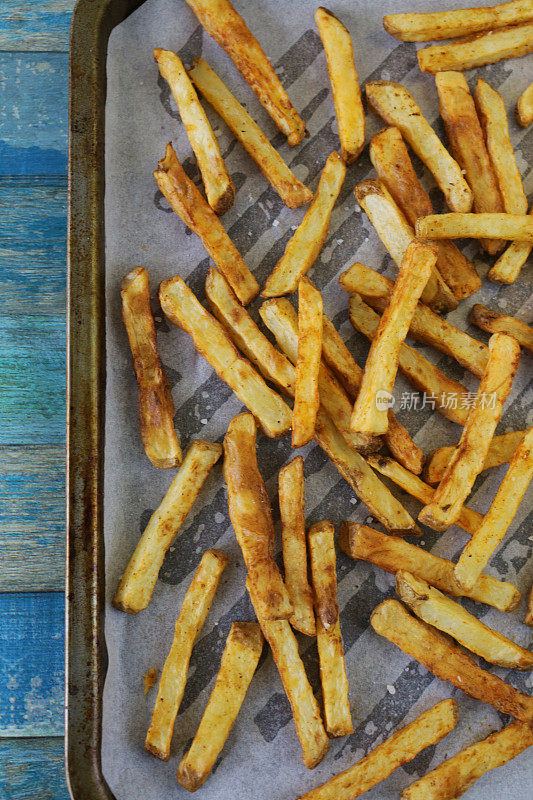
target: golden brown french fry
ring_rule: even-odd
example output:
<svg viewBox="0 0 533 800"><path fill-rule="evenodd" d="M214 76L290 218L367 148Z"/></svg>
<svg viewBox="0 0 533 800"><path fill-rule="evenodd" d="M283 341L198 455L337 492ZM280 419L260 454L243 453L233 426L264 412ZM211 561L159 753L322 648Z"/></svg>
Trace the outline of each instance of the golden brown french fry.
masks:
<svg viewBox="0 0 533 800"><path fill-rule="evenodd" d="M319 389L319 372L321 364L323 304L320 292L304 277L299 281L298 340L296 371L295 396L292 420L292 448L305 446L313 439L316 415L320 404Z"/></svg>
<svg viewBox="0 0 533 800"><path fill-rule="evenodd" d="M410 324L409 333L420 342L430 345L441 352L453 358L479 378L483 375L488 359L488 350L487 346L452 325L422 303L418 303ZM394 286L392 280L372 269L367 268L357 261L345 272L340 275L339 282L343 289L349 293L357 293L373 308L382 314L390 300Z"/></svg>
<svg viewBox="0 0 533 800"><path fill-rule="evenodd" d="M484 133L491 162L497 179L503 202L503 209L510 214L527 214L527 200L523 187L521 175L517 165L509 134L507 115L503 99L499 93L483 79L478 79L474 94L475 104Z"/></svg>
<svg viewBox="0 0 533 800"><path fill-rule="evenodd" d="M288 96L260 44L250 31L245 22L228 0L185 0L207 32L229 55L281 132L286 135L289 145L295 145L302 141L305 131L305 125L292 105Z"/></svg>
<svg viewBox="0 0 533 800"><path fill-rule="evenodd" d="M477 238L486 237L494 234L504 239L521 242L533 243L533 217L529 215L521 215L501 213L481 213L457 214L448 214L432 215L418 220L416 226L416 234L420 239L463 238Z"/></svg>
<svg viewBox="0 0 533 800"><path fill-rule="evenodd" d="M287 207L294 209L309 202L313 196L312 192L302 183L295 176L258 126L242 105L237 100L210 66L199 56L194 59L192 67L189 71L189 76L202 95L222 118L236 138L244 148L279 195Z"/></svg>
<svg viewBox="0 0 533 800"><path fill-rule="evenodd" d="M247 567L249 577L255 593L257 606L263 618L275 620L289 618L293 611L288 592L274 558L274 548L275 536L268 494L257 464L256 449L256 423L251 414L243 413L233 418L224 439L224 461L223 470L228 492L228 506L231 521Z"/></svg>
<svg viewBox="0 0 533 800"><path fill-rule="evenodd" d="M402 791L400 795L403 800L454 800L462 795L483 775L490 770L504 765L533 744L533 732L529 725L516 721L499 731L493 733L484 740L471 745L444 762Z"/></svg>
<svg viewBox="0 0 533 800"><path fill-rule="evenodd" d="M515 116L518 124L524 127L528 127L533 121L533 81L524 91L517 101L515 109Z"/></svg>
<svg viewBox="0 0 533 800"><path fill-rule="evenodd" d="M491 333L504 333L513 337L519 342L521 346L533 353L533 328L519 320L511 316L501 314L486 307L480 304L475 304L472 308L469 314L469 321L473 324L485 331Z"/></svg>
<svg viewBox="0 0 533 800"><path fill-rule="evenodd" d="M388 127L377 133L371 140L369 154L381 182L387 189L405 216L409 224L414 228L417 218L433 214L433 207L430 199L420 183L414 169L400 131L395 127ZM472 264L451 241L442 240L434 244L438 247L437 269L453 293L456 300L461 300L475 293L481 286L481 280Z"/></svg>
<svg viewBox="0 0 533 800"><path fill-rule="evenodd" d="M321 786L302 795L298 800L354 800L391 775L398 767L410 761L425 748L438 742L454 728L458 719L458 706L455 700L443 700L417 717L410 723L397 731L351 767L331 779Z"/></svg>
<svg viewBox="0 0 533 800"><path fill-rule="evenodd" d="M136 267L123 278L121 286L122 316L129 340L138 387L139 397L139 423L142 442L147 456L155 467L166 469L178 466L182 463L182 453L179 440L173 424L174 404L169 384L162 367L157 347L156 332L150 305L149 275L145 267Z"/></svg>
<svg viewBox="0 0 533 800"><path fill-rule="evenodd" d="M174 724L184 693L190 659L194 643L204 623L210 608L222 573L227 563L227 556L218 550L210 549L205 552L183 601L175 626L173 641L161 674L150 726L145 741L145 749L156 757L166 761L169 757Z"/></svg>
<svg viewBox="0 0 533 800"><path fill-rule="evenodd" d="M307 273L320 253L328 232L331 214L345 177L346 167L341 157L334 151L328 158L322 172L316 193L301 223L287 244L284 253L265 282L262 292L262 297L275 297L294 292L297 288L299 280Z"/></svg>
<svg viewBox="0 0 533 800"><path fill-rule="evenodd" d="M433 500L434 488L423 482L418 476L414 475L391 458L377 454L366 456L367 463L375 470L389 478L405 491L426 505ZM458 526L471 535L478 529L483 519L482 515L466 506L463 506L456 522Z"/></svg>
<svg viewBox="0 0 533 800"><path fill-rule="evenodd" d="M453 155L463 170L474 197L473 210L477 213L487 212L500 213L504 211L500 190L487 148L474 102L465 77L460 71L437 72L435 78L440 104L440 114L443 120L447 136ZM481 239L481 245L489 254L494 255L503 249L504 242L497 239Z"/></svg>
<svg viewBox="0 0 533 800"><path fill-rule="evenodd" d="M522 693L496 676L481 668L462 649L429 625L411 615L402 604L395 600L386 600L376 607L371 616L370 622L375 631L396 645L404 652L421 663L439 679L450 682L471 697L492 705L499 710L531 725L533 721L533 698Z"/></svg>
<svg viewBox="0 0 533 800"><path fill-rule="evenodd" d="M207 779L229 735L242 704L261 655L264 639L259 625L254 622L234 622L228 635L215 683L197 731L190 747L181 760L177 775L178 783L191 792L196 791Z"/></svg>
<svg viewBox="0 0 533 800"><path fill-rule="evenodd" d="M225 381L256 418L265 434L272 437L280 437L291 428L292 415L290 409L277 393L270 389L261 377L247 360L241 357L231 340L220 323L205 310L180 276L176 276L161 283L159 294L161 307L168 318L190 335L197 350L211 365L221 379Z"/></svg>
<svg viewBox="0 0 533 800"><path fill-rule="evenodd" d="M457 212L469 212L473 201L472 193L461 172L461 168L444 147L432 128L426 120L410 92L402 84L386 81L374 81L366 84L366 94L369 106L389 124L397 127L404 138L432 173L443 194L450 209Z"/></svg>
<svg viewBox="0 0 533 800"><path fill-rule="evenodd" d="M259 292L259 286L216 215L194 184L184 171L170 143L166 147L165 157L158 163L158 168L153 174L160 190L170 204L172 209L201 240L205 248L220 270L225 276L241 302L246 305Z"/></svg>
<svg viewBox="0 0 533 800"><path fill-rule="evenodd" d="M248 576L246 586L263 633L269 645L291 707L295 723L296 732L301 744L303 761L308 770L317 766L329 750L330 743L323 724L319 707L310 685L299 653L297 641L288 620L267 620L262 617L253 584Z"/></svg>
<svg viewBox="0 0 533 800"><path fill-rule="evenodd" d="M381 318L367 358L359 393L355 402L351 422L352 429L364 433L383 434L388 428L388 409L392 396L398 365L399 351L406 336L419 299L436 263L437 253L436 248L414 241L408 247L403 258L388 304Z"/></svg>
<svg viewBox="0 0 533 800"><path fill-rule="evenodd" d="M394 37L403 41L424 42L465 36L527 21L533 18L533 9L530 0L515 0L488 7L480 7L425 13L407 13L393 14L383 17L383 25L386 31Z"/></svg>
<svg viewBox="0 0 533 800"><path fill-rule="evenodd" d="M361 383L363 371L355 361L338 333L328 317L324 314L323 321L323 331L322 354L324 361L338 379L351 401L355 402ZM413 473L418 474L422 471L424 460L423 452L414 442L405 428L395 416L390 408L388 414L389 427L383 438L390 451L397 460Z"/></svg>
<svg viewBox="0 0 533 800"><path fill-rule="evenodd" d="M494 436L490 444L488 452L482 467L485 470L509 462L513 454L527 431L523 430ZM440 448L429 454L424 473L425 480L430 484L439 483L443 476L446 468L456 448L455 445Z"/></svg>
<svg viewBox="0 0 533 800"><path fill-rule="evenodd" d="M399 354L399 368L413 385L419 390L430 396L435 409L448 419L459 424L464 424L467 417L467 409L457 402L463 396L469 394L463 385L447 376L413 348L402 343ZM350 320L355 329L364 335L371 341L375 335L379 324L379 316L355 293L350 295L349 304L349 310Z"/></svg>
<svg viewBox="0 0 533 800"><path fill-rule="evenodd" d="M290 620L292 627L309 636L314 636L316 632L315 618L313 608L313 595L308 579L306 538L304 512L304 486L303 459L298 456L279 471L279 503L282 531L282 544L285 581L291 602L294 610Z"/></svg>
<svg viewBox="0 0 533 800"><path fill-rule="evenodd" d="M532 585L528 598L528 603L527 607L525 620L525 624L533 628L533 587Z"/></svg>
<svg viewBox="0 0 533 800"><path fill-rule="evenodd" d="M490 663L510 669L527 670L533 669L533 653L521 647L500 633L490 628L471 614L458 603L439 591L423 580L403 570L396 572L396 590L400 600L404 602L417 617L453 638L461 645L470 651L482 657Z"/></svg>
<svg viewBox="0 0 533 800"><path fill-rule="evenodd" d="M485 516L483 522L463 550L454 571L455 577L462 587L471 588L485 567L494 551L503 538L515 515L529 485L533 477L533 428L528 431L512 457L508 470L500 485L489 510Z"/></svg>
<svg viewBox="0 0 533 800"><path fill-rule="evenodd" d="M487 277L493 282L501 284L511 284L517 279L521 270L533 248L533 243L528 243L513 241L490 270ZM529 215L533 216L533 206L529 210Z"/></svg>
<svg viewBox="0 0 533 800"><path fill-rule="evenodd" d="M353 163L361 153L365 142L365 120L358 77L355 66L352 40L348 31L339 19L328 9L319 7L315 13L315 19L326 55L337 121L342 157L347 165Z"/></svg>
<svg viewBox="0 0 533 800"><path fill-rule="evenodd" d="M339 611L337 601L336 563L333 524L327 520L311 525L308 535L310 560L317 618L317 640L326 730L330 736L339 737L353 733L353 727L348 696L348 684L339 619Z"/></svg>
<svg viewBox="0 0 533 800"><path fill-rule="evenodd" d="M176 103L199 167L208 203L216 214L223 214L232 206L235 194L235 187L223 160L217 140L198 97L180 58L174 52L157 47L153 52L162 77L166 80Z"/></svg>
<svg viewBox="0 0 533 800"><path fill-rule="evenodd" d="M489 575L482 574L470 592L463 591L454 578L454 563L434 555L397 537L392 537L366 526L346 521L341 526L338 543L342 551L355 560L361 559L372 563L386 571L393 574L402 569L426 581L431 585L453 596L466 596L506 612L514 610L522 598L517 590L511 583L500 581Z"/></svg>
<svg viewBox="0 0 533 800"><path fill-rule="evenodd" d="M437 45L418 50L417 55L419 66L422 71L434 74L446 70L458 70L462 71L512 58L523 56L533 51L533 23L529 22L521 25L511 26L458 39L445 45Z"/></svg>
<svg viewBox="0 0 533 800"><path fill-rule="evenodd" d="M147 607L157 580L166 552L183 524L199 493L211 469L222 453L222 447L216 443L211 443L200 439L193 442L186 454L182 464L159 506L152 515L123 574L113 600L115 607L126 612L135 614Z"/></svg>
<svg viewBox="0 0 533 800"><path fill-rule="evenodd" d="M367 214L382 241L399 269L408 246L416 240L415 233L385 187L379 181L367 179L356 185L354 191L355 197ZM434 267L422 294L422 300L436 311L443 312L456 308L458 303L453 293L444 281L438 270Z"/></svg>
<svg viewBox="0 0 533 800"><path fill-rule="evenodd" d="M501 416L503 405L509 394L518 366L520 351L518 341L504 334L494 334L489 341L489 359L485 373L478 387L473 407L469 411L460 441L436 490L432 502L426 505L419 514L419 520L438 531L446 530L458 517L460 509L471 490L475 480L482 468L494 432Z"/></svg>

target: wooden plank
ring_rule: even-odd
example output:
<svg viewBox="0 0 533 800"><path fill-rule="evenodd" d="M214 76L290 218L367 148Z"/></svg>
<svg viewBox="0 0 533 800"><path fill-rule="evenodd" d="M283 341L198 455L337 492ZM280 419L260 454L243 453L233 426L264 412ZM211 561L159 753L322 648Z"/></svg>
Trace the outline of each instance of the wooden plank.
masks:
<svg viewBox="0 0 533 800"><path fill-rule="evenodd" d="M68 90L68 53L26 53L0 52L0 80L2 88L0 110L0 175L65 175L67 168Z"/></svg>
<svg viewBox="0 0 533 800"><path fill-rule="evenodd" d="M3 0L0 9L0 49L4 50L59 51L68 51L71 14L75 4L75 0L41 0L37 3L30 0L24 2L20 0Z"/></svg>
<svg viewBox="0 0 533 800"><path fill-rule="evenodd" d="M61 591L64 585L65 495L65 447L31 446L18 447L0 447L0 460L2 467L0 474L0 551L2 555L0 562L0 591Z"/></svg>
<svg viewBox="0 0 533 800"><path fill-rule="evenodd" d="M10 445L27 444L62 444L65 439L65 321L64 317L44 316L19 316L13 317L1 317L0 325L0 444Z"/></svg>
<svg viewBox="0 0 533 800"><path fill-rule="evenodd" d="M0 289L4 314L49 315L61 315L65 313L66 297L66 247L67 227L66 213L67 193L66 178L59 177L41 178L0 178L0 206L3 218L0 233Z"/></svg>
<svg viewBox="0 0 533 800"><path fill-rule="evenodd" d="M55 593L0 593L0 717L0 736L10 737L63 735L64 726L64 594Z"/></svg>
<svg viewBox="0 0 533 800"><path fill-rule="evenodd" d="M64 743L61 737L47 737L35 739L0 739L0 797L4 800L29 800L33 798L40 800L69 800L64 773Z"/></svg>

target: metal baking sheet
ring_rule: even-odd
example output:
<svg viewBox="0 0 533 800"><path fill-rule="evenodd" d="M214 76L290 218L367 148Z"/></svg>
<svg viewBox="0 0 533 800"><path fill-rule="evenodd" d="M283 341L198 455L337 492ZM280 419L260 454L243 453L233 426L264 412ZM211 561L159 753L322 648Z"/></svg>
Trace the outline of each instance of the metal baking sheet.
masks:
<svg viewBox="0 0 533 800"><path fill-rule="evenodd" d="M134 618L117 611L109 605L118 580L149 517L169 485L173 473L152 468L142 451L137 422L137 395L126 336L120 320L119 282L126 271L141 264L149 270L162 359L171 383L176 407L176 424L185 448L196 437L221 441L231 417L242 409L239 402L194 350L188 337L165 320L155 301L160 280L180 273L201 299L209 261L198 239L171 213L156 189L151 173L170 139L193 180L199 178L184 130L151 56L153 46L175 49L187 64L201 53L245 105L299 177L314 190L325 159L338 144L325 58L313 19L315 4L305 0L286 5L272 0L235 2L261 41L308 128L311 137L294 149L289 148L223 51L206 34L182 0L149 0L111 32L108 49L105 142L105 266L106 370L103 517L106 577L105 636L109 661L103 697L102 772L117 800L134 793L143 798L188 795L175 781L176 767L201 718L231 621L254 617L244 589L244 566L229 520L220 464L213 471L180 536L169 551L149 608ZM353 763L392 732L443 697L456 695L462 712L458 728L435 748L429 748L367 795L373 800L396 797L399 790L463 747L501 727L504 718L490 707L474 702L437 679L369 629L369 613L383 598L393 595L393 579L368 564L354 563L338 552L339 601L355 730L353 736L333 741L329 754L312 773L304 767L290 709L270 655L263 659L234 728L213 773L201 791L204 797L295 798ZM142 674L152 667L160 670L168 652L179 607L203 551L213 545L227 552L229 561L211 611L193 651L187 688L176 724L170 761L164 765L142 750L156 691L143 695ZM305 210L288 211L219 119L207 108L238 191L234 205L222 222L260 283L267 277ZM355 205L352 190L356 182L374 175L366 150L349 172L332 217L329 236L310 276L323 292L325 308L362 365L368 348L348 324L346 296L337 285L338 274L356 260L394 276L390 261L364 213ZM414 94L430 122L443 134L433 78L418 71L415 45L396 41L383 32L381 15L399 10L391 1L378 4L340 1L330 5L353 34L360 80L391 79L404 83ZM303 449L308 521L320 519L371 521L366 510L317 446ZM457 440L461 430L427 408L418 408L410 386L399 376L395 392L398 415L425 451ZM491 562L490 572L512 581L525 593L531 582L530 506L524 501L505 542ZM473 302L483 302L528 320L530 266L515 286L500 288L489 283L447 318L467 330L466 315ZM482 779L469 793L474 800L495 793L521 800L531 795L530 759L526 753L507 767ZM502 92L509 110L529 80L531 60L519 59L468 72L471 86L479 73ZM531 359L525 354L498 432L531 425ZM258 437L258 456L277 517L276 486L278 469L291 457L290 442ZM532 633L522 625L523 604L510 616L481 605L473 609L485 621L528 647ZM466 539L455 527L442 536L425 530L424 546L445 557L455 557ZM531 191L532 135L511 121L511 131L527 190ZM482 475L469 502L478 511L486 511L503 473L501 469ZM477 382L458 365L428 348L420 348L425 355L474 392ZM301 637L299 646L313 687L319 692L316 643ZM530 675L494 669L524 691L531 689ZM489 267L472 242L465 247L484 277ZM367 114L367 139L383 125L373 114ZM433 185L418 163L417 168L428 190ZM402 495L412 513L420 506ZM427 2L423 10L438 9L439 3ZM430 192L439 209L438 191ZM257 301L250 306L257 320Z"/></svg>

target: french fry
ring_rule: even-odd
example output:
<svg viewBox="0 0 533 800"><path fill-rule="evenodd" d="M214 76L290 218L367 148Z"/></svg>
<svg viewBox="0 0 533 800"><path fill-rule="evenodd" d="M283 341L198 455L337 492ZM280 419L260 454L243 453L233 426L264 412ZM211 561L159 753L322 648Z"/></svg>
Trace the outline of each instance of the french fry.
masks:
<svg viewBox="0 0 533 800"><path fill-rule="evenodd" d="M489 333L504 333L515 338L521 346L533 353L533 328L519 320L511 316L501 314L486 307L480 304L475 304L472 308L469 314L469 321L481 329Z"/></svg>
<svg viewBox="0 0 533 800"><path fill-rule="evenodd" d="M481 470L485 470L509 462L513 454L527 431L524 430L493 436ZM430 484L439 483L456 448L455 445L440 448L430 453L424 471L424 479Z"/></svg>
<svg viewBox="0 0 533 800"><path fill-rule="evenodd" d="M494 432L501 416L503 405L509 393L518 367L520 349L517 340L503 334L494 334L489 341L489 359L486 371L479 385L474 404L469 411L460 441L436 490L432 502L426 505L419 514L419 521L439 531L446 530L458 517L460 509L471 490L475 480L482 468Z"/></svg>
<svg viewBox="0 0 533 800"><path fill-rule="evenodd" d="M259 625L254 622L233 622L228 636L215 683L195 736L190 747L183 757L178 768L177 779L181 786L192 792L196 791L207 779L227 739L244 700L246 693L255 671L263 648L263 636Z"/></svg>
<svg viewBox="0 0 533 800"><path fill-rule="evenodd" d="M400 569L396 574L396 588L399 599L409 607L413 613L423 621L450 636L471 652L480 656L490 663L509 669L528 670L533 669L533 653L521 647L503 635L484 624L455 601L431 586L425 581Z"/></svg>
<svg viewBox="0 0 533 800"><path fill-rule="evenodd" d="M179 440L173 424L174 404L169 384L161 365L157 345L155 326L150 306L149 275L144 267L136 267L123 278L121 285L122 315L132 353L133 365L137 380L139 396L139 423L142 442L147 456L155 467L166 469L178 466L182 463L182 453Z"/></svg>
<svg viewBox="0 0 533 800"><path fill-rule="evenodd" d="M256 423L251 414L243 413L233 418L224 439L224 458L223 471L228 493L228 506L231 521L247 567L249 578L254 589L257 607L264 618L275 620L289 618L293 611L288 592L274 558L275 535L268 494L257 464L256 449Z"/></svg>
<svg viewBox="0 0 533 800"><path fill-rule="evenodd" d="M287 244L284 253L265 282L262 292L262 297L275 297L294 292L297 288L299 280L306 274L316 260L327 236L331 214L345 177L346 167L341 157L334 151L328 158L322 172L316 193L301 223Z"/></svg>
<svg viewBox="0 0 533 800"><path fill-rule="evenodd" d="M304 488L303 459L298 456L279 471L279 503L282 531L282 542L285 582L294 611L290 619L293 628L309 636L313 636L317 633L313 608L313 595L308 579L306 538L304 512Z"/></svg>
<svg viewBox="0 0 533 800"><path fill-rule="evenodd" d="M435 409L448 419L459 424L464 424L467 417L467 410L457 403L459 397L469 394L463 385L447 376L413 348L402 343L399 354L399 368L416 389L430 396ZM349 304L349 316L353 327L371 341L375 335L378 328L380 317L355 293L350 295Z"/></svg>
<svg viewBox="0 0 533 800"><path fill-rule="evenodd" d="M288 143L292 146L301 142L305 132L305 125L292 105L288 96L260 44L250 31L245 22L228 0L185 0L207 32L226 52L232 59L234 63L278 128L287 138Z"/></svg>
<svg viewBox="0 0 533 800"><path fill-rule="evenodd" d="M354 61L354 54L352 40L348 31L339 19L328 9L319 7L315 13L315 19L326 55L336 115L343 160L348 165L356 160L364 147L365 139L365 120L358 77Z"/></svg>
<svg viewBox="0 0 533 800"><path fill-rule="evenodd" d="M378 181L367 179L356 185L354 191L355 197L367 214L381 240L399 269L408 246L416 240L415 233L385 187ZM457 307L457 301L435 266L422 294L422 300L436 311L444 312Z"/></svg>
<svg viewBox="0 0 533 800"><path fill-rule="evenodd" d="M523 187L521 175L517 165L513 147L510 140L507 115L503 99L499 93L483 79L478 79L474 94L474 98L481 125L484 133L491 162L496 175L503 202L503 209L510 214L527 214L527 199Z"/></svg>
<svg viewBox="0 0 533 800"><path fill-rule="evenodd" d="M433 214L433 207L430 199L420 183L412 164L400 131L395 127L388 127L377 133L371 140L369 151L371 160L378 174L379 179L389 192L409 223L414 229L417 218ZM481 287L481 280L473 265L461 252L453 242L442 240L434 244L438 247L437 269L446 283L452 291L457 302L473 294Z"/></svg>
<svg viewBox="0 0 533 800"><path fill-rule="evenodd" d="M454 800L462 795L483 775L490 770L504 765L533 744L533 732L529 725L516 721L499 731L493 733L484 740L469 746L441 764L401 792L401 800Z"/></svg>
<svg viewBox="0 0 533 800"><path fill-rule="evenodd" d="M489 271L488 277L490 281L501 284L512 284L518 277L521 269L526 262L533 248L533 244L515 241L513 241ZM529 210L529 215L533 216L533 206Z"/></svg>
<svg viewBox="0 0 533 800"><path fill-rule="evenodd" d="M482 574L471 591L466 592L460 588L454 577L454 563L434 555L397 537L392 537L366 526L346 521L341 526L338 542L340 549L352 559L369 561L387 572L394 574L399 570L404 570L426 581L431 585L455 597L466 596L506 612L514 610L520 602L521 596L517 589L510 583L501 581L489 575Z"/></svg>
<svg viewBox="0 0 533 800"><path fill-rule="evenodd" d="M515 117L519 125L523 127L528 127L533 121L533 81L524 91L517 101L515 109Z"/></svg>
<svg viewBox="0 0 533 800"><path fill-rule="evenodd" d="M379 473L389 478L401 488L424 504L428 504L433 500L434 488L425 483L417 476L413 474L392 459L378 454L366 456L367 463ZM483 521L483 515L463 505L457 520L456 524L472 536Z"/></svg>
<svg viewBox="0 0 533 800"><path fill-rule="evenodd" d="M533 10L530 0L516 0L489 7L480 7L425 13L407 13L393 14L383 17L383 26L388 33L398 39L411 42L424 42L465 36L527 21L533 18Z"/></svg>
<svg viewBox="0 0 533 800"><path fill-rule="evenodd" d="M339 737L353 733L353 727L348 696L348 684L339 619L339 611L337 600L336 563L333 524L327 520L313 524L308 533L310 561L317 618L317 640L326 729L330 736Z"/></svg>
<svg viewBox="0 0 533 800"><path fill-rule="evenodd" d="M355 361L338 333L328 317L324 314L323 321L323 331L322 354L324 361L340 382L351 401L355 402L361 383L363 371ZM418 474L422 471L424 460L423 452L414 442L405 428L395 416L391 409L388 409L388 428L383 438L390 451L397 460L413 473Z"/></svg>
<svg viewBox="0 0 533 800"><path fill-rule="evenodd" d="M457 214L448 214L432 215L418 220L416 226L416 235L421 239L476 238L485 238L491 234L495 234L500 238L515 241L533 243L533 217L529 215L521 215L501 213L487 213Z"/></svg>
<svg viewBox="0 0 533 800"><path fill-rule="evenodd" d="M159 162L158 168L153 174L160 190L170 204L172 209L201 240L205 248L220 270L225 276L241 302L246 305L259 292L259 286L232 242L218 218L191 180L185 173L170 143L166 147L165 157Z"/></svg>
<svg viewBox="0 0 533 800"><path fill-rule="evenodd" d="M445 45L437 45L418 50L417 55L419 66L422 71L434 74L447 70L457 70L462 71L501 61L526 55L533 51L533 23L529 22L521 25L511 26L458 39Z"/></svg>
<svg viewBox="0 0 533 800"><path fill-rule="evenodd" d="M319 707L310 685L299 653L297 641L288 620L267 620L261 616L256 594L249 575L245 584L263 633L271 649L273 659L278 669L286 694L291 706L297 735L301 743L303 762L309 770L317 766L329 750L330 743L323 724Z"/></svg>
<svg viewBox="0 0 533 800"><path fill-rule="evenodd" d="M279 438L291 428L292 415L290 409L277 393L270 389L249 362L240 355L220 323L205 310L180 276L176 276L161 283L159 294L161 307L168 318L192 337L195 347L214 369L218 376L229 385L258 421L266 435Z"/></svg>
<svg viewBox="0 0 533 800"><path fill-rule="evenodd" d="M474 102L465 77L461 72L446 71L436 73L435 80L440 103L440 114L443 120L449 144L456 160L463 170L474 197L473 210L477 213L487 212L500 213L504 211L500 190L487 148ZM481 245L489 254L494 255L503 249L504 242L497 239L481 239Z"/></svg>
<svg viewBox="0 0 533 800"><path fill-rule="evenodd" d="M298 800L354 800L388 777L400 766L410 761L425 748L435 744L447 735L457 725L458 715L457 701L448 699L440 702L414 719L411 723L400 729L375 748L365 757L321 786L302 795Z"/></svg>
<svg viewBox="0 0 533 800"><path fill-rule="evenodd" d="M157 47L153 52L162 77L166 80L176 103L199 167L208 203L217 215L223 214L234 204L235 188L222 157L218 142L181 60L174 52Z"/></svg>
<svg viewBox="0 0 533 800"><path fill-rule="evenodd" d="M406 336L418 301L436 263L437 253L436 249L414 241L407 248L388 304L379 323L376 333L372 340L364 371L360 390L355 402L351 422L352 429L363 433L384 434L388 428L388 405L392 396L398 364L399 350Z"/></svg>
<svg viewBox="0 0 533 800"><path fill-rule="evenodd" d="M236 138L244 148L279 195L287 207L294 209L309 202L313 196L312 192L296 178L278 152L273 147L263 132L245 109L238 101L215 72L199 55L194 59L192 67L189 71L189 77L202 95L222 118Z"/></svg>
<svg viewBox="0 0 533 800"><path fill-rule="evenodd" d="M527 609L526 611L525 624L533 628L533 585L529 593Z"/></svg>
<svg viewBox="0 0 533 800"><path fill-rule="evenodd" d="M453 358L480 379L486 367L488 359L488 350L487 346L452 325L422 303L417 303L409 328L409 334L422 343L430 345L441 352ZM357 261L345 272L340 275L339 282L343 289L349 293L357 293L374 309L382 314L390 300L394 286L392 280L372 269L367 268Z"/></svg>
<svg viewBox="0 0 533 800"><path fill-rule="evenodd" d="M528 431L512 457L508 470L501 483L483 522L463 550L454 571L455 577L462 587L470 588L484 569L494 551L503 538L515 515L529 485L533 477L533 428Z"/></svg>
<svg viewBox="0 0 533 800"><path fill-rule="evenodd" d="M158 758L167 761L169 757L174 724L184 693L190 659L194 643L205 621L213 600L222 573L227 563L227 556L218 550L210 549L205 552L183 601L176 623L172 645L164 665L161 675L151 721L145 741L145 749Z"/></svg>
<svg viewBox="0 0 533 800"><path fill-rule="evenodd" d="M222 447L216 443L211 443L200 439L193 442L186 454L182 464L159 506L152 515L123 574L113 600L114 607L129 613L136 614L147 607L157 580L166 553L184 522L198 495L211 469L222 453Z"/></svg>
<svg viewBox="0 0 533 800"><path fill-rule="evenodd" d="M313 439L316 415L320 404L319 389L319 372L321 364L323 306L321 295L306 278L302 278L299 283L298 344L296 368L295 399L292 420L292 448L305 446Z"/></svg>
<svg viewBox="0 0 533 800"><path fill-rule="evenodd" d="M471 697L494 706L498 710L530 725L533 721L533 698L522 693L496 676L481 668L462 649L429 625L411 615L402 604L395 600L386 600L376 607L371 616L370 622L375 631L396 645L405 653L420 662L439 679L450 682Z"/></svg>
<svg viewBox="0 0 533 800"><path fill-rule="evenodd" d="M443 194L450 209L457 212L469 212L472 206L473 195L461 172L461 168L444 147L432 128L426 120L410 92L401 84L385 81L374 81L366 84L366 94L370 107L390 125L397 126L403 137L432 173Z"/></svg>

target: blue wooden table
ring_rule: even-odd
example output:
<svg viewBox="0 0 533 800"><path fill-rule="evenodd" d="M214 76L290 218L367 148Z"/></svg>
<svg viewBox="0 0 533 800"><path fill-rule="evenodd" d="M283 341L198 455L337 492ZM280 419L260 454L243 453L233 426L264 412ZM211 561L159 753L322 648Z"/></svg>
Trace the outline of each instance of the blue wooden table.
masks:
<svg viewBox="0 0 533 800"><path fill-rule="evenodd" d="M75 0L0 0L0 280L3 311L0 322L0 548L2 555L0 562L0 800L64 800L68 798L63 769L64 693L64 478L66 215L68 44L70 17Z"/></svg>

